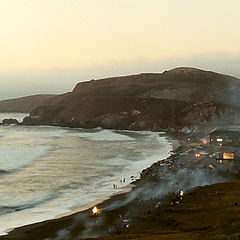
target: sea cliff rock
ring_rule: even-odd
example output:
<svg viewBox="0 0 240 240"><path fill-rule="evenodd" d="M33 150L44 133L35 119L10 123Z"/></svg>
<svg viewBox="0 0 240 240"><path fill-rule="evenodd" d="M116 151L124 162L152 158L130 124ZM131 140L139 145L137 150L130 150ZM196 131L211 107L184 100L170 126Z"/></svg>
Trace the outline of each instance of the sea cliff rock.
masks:
<svg viewBox="0 0 240 240"><path fill-rule="evenodd" d="M9 119L4 119L2 122L3 125L10 125L11 124L20 125L20 123L15 119L11 118Z"/></svg>

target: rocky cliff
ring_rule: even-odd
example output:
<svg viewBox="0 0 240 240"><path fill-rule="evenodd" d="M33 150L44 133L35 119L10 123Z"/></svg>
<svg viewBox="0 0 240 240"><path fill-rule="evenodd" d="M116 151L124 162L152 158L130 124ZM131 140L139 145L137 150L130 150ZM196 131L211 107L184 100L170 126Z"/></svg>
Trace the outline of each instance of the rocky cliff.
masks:
<svg viewBox="0 0 240 240"><path fill-rule="evenodd" d="M238 122L240 110L240 80L233 77L212 72L200 70L192 68L178 68L158 74L153 74L149 73L123 77L117 77L93 81L94 80L77 84L73 91L51 99L32 111L29 117L24 119L24 124L45 124L76 127L92 128L97 127L122 129L141 130L145 129L154 130L159 130L172 128L179 129L185 126L189 126L203 124L214 121L231 123Z"/></svg>

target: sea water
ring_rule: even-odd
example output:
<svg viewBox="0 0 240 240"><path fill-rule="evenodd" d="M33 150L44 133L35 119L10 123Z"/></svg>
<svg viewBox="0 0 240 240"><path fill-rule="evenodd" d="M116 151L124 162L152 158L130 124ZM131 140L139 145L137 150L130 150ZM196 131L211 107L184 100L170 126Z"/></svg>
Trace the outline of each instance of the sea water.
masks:
<svg viewBox="0 0 240 240"><path fill-rule="evenodd" d="M142 170L157 161L166 158L173 148L164 135L154 132L141 132L95 129L76 129L48 126L28 126L2 125L0 128L0 235L5 235L10 230L25 225L55 218L60 215L69 214L75 206L81 207L115 193L128 184L135 178L139 177ZM0 119L14 117L21 121L26 114L0 114ZM113 189L113 184L117 185L118 189Z"/></svg>

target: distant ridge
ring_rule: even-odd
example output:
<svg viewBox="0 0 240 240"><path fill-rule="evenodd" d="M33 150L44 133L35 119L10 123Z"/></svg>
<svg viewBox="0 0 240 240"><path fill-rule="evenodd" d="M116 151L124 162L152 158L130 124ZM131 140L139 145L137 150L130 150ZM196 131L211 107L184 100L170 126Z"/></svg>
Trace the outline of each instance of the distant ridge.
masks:
<svg viewBox="0 0 240 240"><path fill-rule="evenodd" d="M0 112L18 112L29 113L35 108L42 104L45 101L57 95L49 94L39 94L37 95L33 95L19 98L4 100L0 101Z"/></svg>

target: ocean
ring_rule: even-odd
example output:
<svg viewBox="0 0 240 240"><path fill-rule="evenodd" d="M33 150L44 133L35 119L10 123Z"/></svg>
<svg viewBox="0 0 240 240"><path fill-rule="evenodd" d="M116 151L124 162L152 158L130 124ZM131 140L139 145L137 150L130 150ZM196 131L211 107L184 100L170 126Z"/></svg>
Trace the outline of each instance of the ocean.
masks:
<svg viewBox="0 0 240 240"><path fill-rule="evenodd" d="M96 201L100 201L122 190L135 179L139 178L141 171L155 162L166 158L172 149L172 145L168 141L164 133L150 132L145 131L141 132L98 129L76 129L48 126L29 126L1 125L0 130L0 235L5 235L9 231L14 228L59 217L63 215L70 214L77 209L85 209L92 206ZM13 117L21 121L28 114L16 113L0 113L0 122L5 118ZM113 189L113 184L118 185L117 189Z"/></svg>

